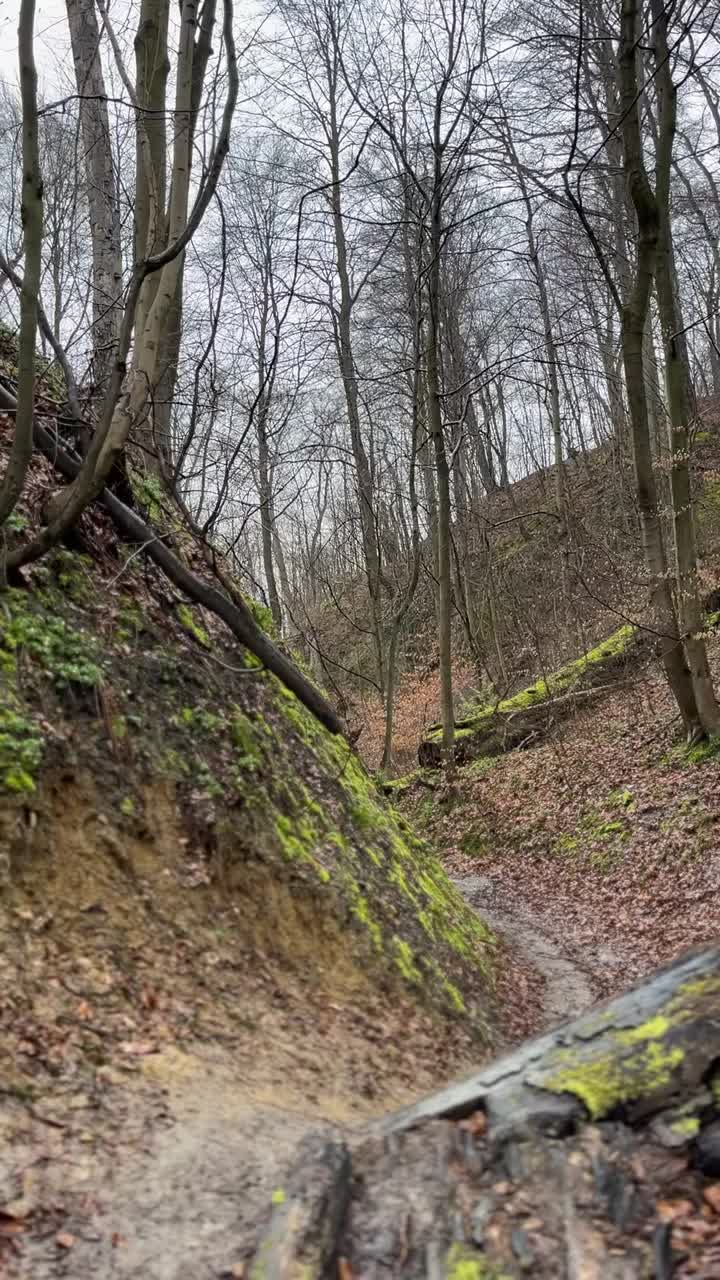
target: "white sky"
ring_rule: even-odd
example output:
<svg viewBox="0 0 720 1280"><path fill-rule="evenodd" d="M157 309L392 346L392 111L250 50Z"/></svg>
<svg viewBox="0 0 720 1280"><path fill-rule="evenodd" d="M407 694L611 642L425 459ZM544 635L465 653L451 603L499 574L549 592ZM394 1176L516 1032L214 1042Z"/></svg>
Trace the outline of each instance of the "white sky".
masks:
<svg viewBox="0 0 720 1280"><path fill-rule="evenodd" d="M35 57L39 75L41 96L47 97L62 79L62 66L72 71L64 0L36 0L35 29ZM17 40L17 26L20 0L0 0L0 77L14 85L18 84Z"/></svg>

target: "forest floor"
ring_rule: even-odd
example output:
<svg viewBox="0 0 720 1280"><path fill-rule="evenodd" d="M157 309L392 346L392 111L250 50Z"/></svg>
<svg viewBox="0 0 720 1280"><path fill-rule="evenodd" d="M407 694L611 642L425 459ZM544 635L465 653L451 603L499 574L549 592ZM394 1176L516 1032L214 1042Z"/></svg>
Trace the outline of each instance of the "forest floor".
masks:
<svg viewBox="0 0 720 1280"><path fill-rule="evenodd" d="M262 1043L216 1018L215 1035L179 1049L166 1035L122 1042L112 1065L104 1064L84 1090L62 1084L46 1088L37 1103L6 1095L0 1116L0 1276L39 1280L121 1277L150 1280L233 1280L246 1276L249 1251L303 1135L309 1131L342 1137L352 1149L363 1145L373 1119L391 1107L447 1081L449 1064L418 1046L411 1056L402 1052L403 1032L388 1019L367 1018L365 1026L349 1030L347 1009L333 1032L322 1012L288 989L275 992L277 1005L264 1013ZM505 944L503 987L515 991L509 1010L522 1006L528 1025L544 1028L576 1014L593 1001L593 977L553 939L545 922L524 903L504 901L498 882L480 875L457 877L457 887L501 935ZM378 1054L388 1057L396 1069L385 1069L381 1100L362 1089ZM507 1046L522 1032L510 1017L505 1028ZM366 1056L357 1050L363 1031L368 1036ZM81 1016L99 1022L87 1006Z"/></svg>
<svg viewBox="0 0 720 1280"><path fill-rule="evenodd" d="M629 690L623 686L555 728L541 744L492 760L478 761L459 770L452 786L416 787L409 804L415 818L436 842L445 866L470 901L499 932L507 948L502 996L509 1040L536 1034L546 1024L615 994L689 948L720 936L720 755L684 750L668 692L660 675L648 667ZM719 646L714 639L710 653L717 671Z"/></svg>

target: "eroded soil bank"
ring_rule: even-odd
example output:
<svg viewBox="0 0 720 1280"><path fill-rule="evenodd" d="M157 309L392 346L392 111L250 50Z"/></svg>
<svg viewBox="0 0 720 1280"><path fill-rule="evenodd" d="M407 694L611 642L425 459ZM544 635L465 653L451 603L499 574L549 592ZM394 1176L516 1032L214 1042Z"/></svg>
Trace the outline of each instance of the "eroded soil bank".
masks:
<svg viewBox="0 0 720 1280"><path fill-rule="evenodd" d="M213 1041L199 1042L189 1051L131 1028L113 1067L100 1067L83 1089L59 1083L40 1100L30 1102L5 1093L1 1113L0 1196L5 1207L0 1223L4 1275L30 1280L112 1276L150 1280L206 1280L243 1275L276 1191L282 1187L299 1142L309 1130L340 1139L358 1151L375 1117L443 1083L464 1061L457 1051L441 1053L427 1025L408 1043L399 1024L356 1011L351 1034L347 1009L313 1010L292 987L247 991L246 1027L232 1026L224 982ZM525 907L515 911L486 877L472 876L456 880L459 891L502 933L508 958L533 969L542 1002L541 1024L552 1025L593 1000L591 980ZM102 1020L102 1004L91 999L92 973L85 977L85 1017L91 1025Z"/></svg>

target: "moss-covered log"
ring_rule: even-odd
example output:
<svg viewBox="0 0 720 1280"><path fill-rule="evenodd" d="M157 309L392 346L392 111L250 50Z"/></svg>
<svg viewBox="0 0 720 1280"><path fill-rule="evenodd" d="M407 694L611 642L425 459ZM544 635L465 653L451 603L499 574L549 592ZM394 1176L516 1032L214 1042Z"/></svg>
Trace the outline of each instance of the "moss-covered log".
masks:
<svg viewBox="0 0 720 1280"><path fill-rule="evenodd" d="M568 715L590 698L598 695L607 683L625 670L648 650L641 635L634 626L626 625L584 655L517 693L494 704L479 706L455 722L455 759L461 763L482 756L499 755L524 743ZM441 725L432 724L419 746L418 757L421 766L435 768L441 764Z"/></svg>
<svg viewBox="0 0 720 1280"><path fill-rule="evenodd" d="M709 1206L720 1203L720 1186L707 1191L707 1176L720 1176L720 1088L720 946L692 953L630 992L483 1068L475 1075L382 1120L364 1145L355 1145L351 1201L335 1247L343 1274L374 1280L397 1274L409 1280L546 1280L670 1280L681 1252L690 1247L699 1275L720 1275L720 1214ZM311 1268L294 1274L318 1278L331 1273ZM345 1168L338 1176L341 1191L347 1176Z"/></svg>
<svg viewBox="0 0 720 1280"><path fill-rule="evenodd" d="M534 1128L564 1133L583 1119L601 1120L621 1114L635 1119L660 1110L674 1098L684 1100L705 1082L716 1061L720 1064L720 946L693 953L626 994L523 1046L508 1056L381 1122L382 1133L400 1132L430 1118L462 1118L481 1108L486 1113L490 1132L497 1140Z"/></svg>
<svg viewBox="0 0 720 1280"><path fill-rule="evenodd" d="M337 1242L350 1195L350 1158L344 1143L312 1134L301 1144L296 1162L285 1184L274 1191L270 1220L257 1249L248 1280L303 1280L337 1273L330 1269L336 1261Z"/></svg>

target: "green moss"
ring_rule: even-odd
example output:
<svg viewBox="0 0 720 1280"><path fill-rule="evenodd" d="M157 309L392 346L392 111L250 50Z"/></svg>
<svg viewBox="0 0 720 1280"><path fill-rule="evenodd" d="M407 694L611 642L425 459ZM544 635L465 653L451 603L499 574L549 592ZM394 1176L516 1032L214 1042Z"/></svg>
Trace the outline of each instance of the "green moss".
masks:
<svg viewBox="0 0 720 1280"><path fill-rule="evenodd" d="M615 807L625 809L632 812L636 807L633 794L628 788L620 788L610 792L608 799L608 803Z"/></svg>
<svg viewBox="0 0 720 1280"><path fill-rule="evenodd" d="M359 888L355 882L350 882L351 894L351 913L366 930L370 937L373 946L376 951L382 952L383 948L382 932L378 923L371 918L370 910L366 897L360 892Z"/></svg>
<svg viewBox="0 0 720 1280"><path fill-rule="evenodd" d="M695 765L705 764L712 761L716 761L720 756L720 734L707 740L685 749L685 759L688 764Z"/></svg>
<svg viewBox="0 0 720 1280"><path fill-rule="evenodd" d="M403 940L397 937L393 937L393 945L396 965L405 979L410 982L421 982L422 976L414 961L413 952L409 945Z"/></svg>
<svg viewBox="0 0 720 1280"><path fill-rule="evenodd" d="M664 1036L670 1028L670 1022L667 1016L658 1014L641 1025L626 1032L617 1033L617 1040L620 1045L631 1045Z"/></svg>
<svg viewBox="0 0 720 1280"><path fill-rule="evenodd" d="M244 768L255 769L262 763L262 749L258 742L258 735L254 723L240 709L235 709L230 720L230 738L237 753L236 764Z"/></svg>
<svg viewBox="0 0 720 1280"><path fill-rule="evenodd" d="M720 995L720 975L711 974L689 980L682 984L670 1005L670 1015L675 1019L684 1019L687 1015L687 1006L689 1001Z"/></svg>
<svg viewBox="0 0 720 1280"><path fill-rule="evenodd" d="M699 1133L700 1127L700 1122L698 1116L685 1116L671 1122L670 1127L671 1131L679 1137L689 1140L693 1139Z"/></svg>
<svg viewBox="0 0 720 1280"><path fill-rule="evenodd" d="M488 852L489 848L489 839L488 832L483 823L474 823L464 831L461 840L462 851L474 857L480 857Z"/></svg>
<svg viewBox="0 0 720 1280"><path fill-rule="evenodd" d="M286 1199L286 1194L282 1188L278 1188L273 1191L271 1198L271 1203L274 1205L281 1205L285 1203Z"/></svg>
<svg viewBox="0 0 720 1280"><path fill-rule="evenodd" d="M673 1024L689 1016L687 1002L683 1001L681 1005L670 1003L665 1013L657 1014L638 1027L609 1034L610 1046L607 1053L588 1061L582 1059L582 1049L561 1049L553 1057L559 1069L542 1079L542 1087L552 1092L573 1094L583 1102L591 1118L598 1119L611 1114L618 1106L644 1096L656 1094L673 1084L676 1070L684 1060L684 1051L680 1046L667 1043L665 1039Z"/></svg>
<svg viewBox="0 0 720 1280"><path fill-rule="evenodd" d="M464 777L468 777L474 780L486 776L490 771L498 766L500 762L500 758L496 756L479 756L467 765L463 767L462 773Z"/></svg>
<svg viewBox="0 0 720 1280"><path fill-rule="evenodd" d="M441 984L444 991L457 1013L461 1014L465 1012L466 1007L461 995L457 988L450 982L446 980Z"/></svg>
<svg viewBox="0 0 720 1280"><path fill-rule="evenodd" d="M42 564L50 570L64 595L75 603L85 607L95 602L95 591L91 578L92 561L89 556L59 548L53 551Z"/></svg>
<svg viewBox="0 0 720 1280"><path fill-rule="evenodd" d="M513 1280L510 1276L480 1253L465 1245L455 1243L449 1249L446 1255L443 1271L443 1280Z"/></svg>
<svg viewBox="0 0 720 1280"><path fill-rule="evenodd" d="M173 780L180 780L188 777L191 771L190 763L187 757L174 748L167 748L157 756L157 767L159 773Z"/></svg>
<svg viewBox="0 0 720 1280"><path fill-rule="evenodd" d="M177 617L184 629L189 634L205 649L211 649L212 645L207 632L196 620L190 608L184 604L178 604L176 611Z"/></svg>
<svg viewBox="0 0 720 1280"><path fill-rule="evenodd" d="M681 1047L667 1048L659 1044L649 1044L644 1052L619 1064L617 1058L611 1054L598 1061L570 1066L543 1082L543 1086L553 1092L573 1094L583 1102L591 1118L596 1119L609 1115L620 1105L649 1093L657 1092L672 1083L674 1070L685 1059Z"/></svg>
<svg viewBox="0 0 720 1280"><path fill-rule="evenodd" d="M271 611L269 607L249 596L245 596L244 599L255 621L262 631L263 631L273 639L277 638L275 625Z"/></svg>
<svg viewBox="0 0 720 1280"><path fill-rule="evenodd" d="M121 605L117 612L115 622L114 635L117 640L124 642L131 640L135 641L140 634L146 629L145 619L137 603L131 597L123 597Z"/></svg>
<svg viewBox="0 0 720 1280"><path fill-rule="evenodd" d="M136 809L134 799L130 796L125 796L121 802L120 807L120 811L123 816L129 818L135 816Z"/></svg>
<svg viewBox="0 0 720 1280"><path fill-rule="evenodd" d="M132 489L139 506L146 512L150 520L156 523L161 521L167 497L157 476L148 472L142 473L133 468L129 468L129 476Z"/></svg>
<svg viewBox="0 0 720 1280"><path fill-rule="evenodd" d="M16 533L22 533L28 526L28 520L26 516L15 509L7 518L6 523L6 527L8 531Z"/></svg>
<svg viewBox="0 0 720 1280"><path fill-rule="evenodd" d="M591 809L583 815L573 833L563 833L555 840L551 850L556 856L576 858L585 858L592 868L603 873L613 869L621 858L623 846L631 833L625 819L609 819L595 809Z"/></svg>
<svg viewBox="0 0 720 1280"><path fill-rule="evenodd" d="M225 717L209 710L205 707L183 707L178 714L171 717L171 722L177 726L190 728L206 734L215 735L229 732L230 728Z"/></svg>
<svg viewBox="0 0 720 1280"><path fill-rule="evenodd" d="M196 763L195 780L198 789L211 798L219 798L224 797L226 788L224 784L215 774L206 761L201 760ZM190 768L189 773L193 773Z"/></svg>
<svg viewBox="0 0 720 1280"><path fill-rule="evenodd" d="M111 721L111 730L113 738L118 741L123 741L127 738L128 732L128 723L126 717L122 715L115 715Z"/></svg>

